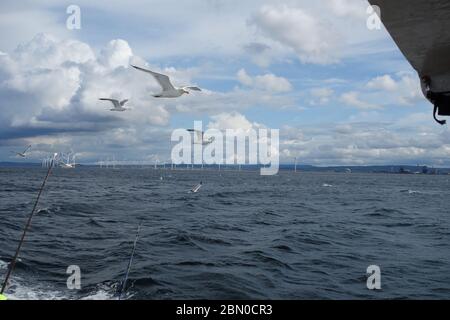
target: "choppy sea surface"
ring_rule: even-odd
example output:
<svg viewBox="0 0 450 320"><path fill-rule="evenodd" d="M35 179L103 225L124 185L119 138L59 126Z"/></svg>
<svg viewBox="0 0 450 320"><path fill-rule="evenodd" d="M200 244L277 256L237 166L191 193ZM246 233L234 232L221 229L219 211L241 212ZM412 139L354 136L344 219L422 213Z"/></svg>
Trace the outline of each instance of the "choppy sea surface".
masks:
<svg viewBox="0 0 450 320"><path fill-rule="evenodd" d="M257 171L157 170L149 168L99 168L79 167L75 169L54 169L44 193L28 234L7 294L12 299L113 299L124 276L138 224L143 221L125 299L419 299L450 299L450 176L281 172L276 176L260 176ZM2 281L45 173L42 168L0 168L0 274ZM381 270L381 290L371 291L366 288L366 270L369 265L378 265ZM68 265L78 265L81 270L81 290L69 290L66 286ZM203 186L198 193L189 193L190 188L203 180Z"/></svg>

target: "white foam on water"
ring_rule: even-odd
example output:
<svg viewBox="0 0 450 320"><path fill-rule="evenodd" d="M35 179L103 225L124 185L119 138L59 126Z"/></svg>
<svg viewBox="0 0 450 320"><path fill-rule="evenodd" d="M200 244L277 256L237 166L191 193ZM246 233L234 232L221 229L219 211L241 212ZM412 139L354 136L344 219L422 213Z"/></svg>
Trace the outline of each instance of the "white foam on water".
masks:
<svg viewBox="0 0 450 320"><path fill-rule="evenodd" d="M405 189L400 191L405 193L412 194L424 194L426 193L421 191L409 189L407 190Z"/></svg>
<svg viewBox="0 0 450 320"><path fill-rule="evenodd" d="M116 290L117 289L113 287L106 284L100 284L102 285L98 285L98 287L96 291L84 297L80 298L80 300L113 300L118 298L115 296Z"/></svg>
<svg viewBox="0 0 450 320"><path fill-rule="evenodd" d="M9 287L5 294L9 300L72 300L78 298L75 296L68 296L66 292L59 291L49 286L43 285L25 285L26 281L20 277L14 276L10 281ZM107 300L118 299L115 295L116 289L105 285L100 285L98 289L86 296L80 298L80 300ZM7 262L0 260L0 270L6 270L8 266Z"/></svg>
<svg viewBox="0 0 450 320"><path fill-rule="evenodd" d="M73 296L67 296L67 293L60 291L55 290L48 286L28 286L22 285L23 281L22 279L16 279L11 281L10 290L6 294L9 300L73 300L79 297ZM86 296L79 298L81 300L110 300L115 299L114 290L101 288Z"/></svg>
<svg viewBox="0 0 450 320"><path fill-rule="evenodd" d="M333 187L333 185L324 183L323 185L322 183L322 187Z"/></svg>
<svg viewBox="0 0 450 320"><path fill-rule="evenodd" d="M108 291L103 289L99 289L98 291L94 293L87 296L81 298L80 300L113 300L115 295Z"/></svg>
<svg viewBox="0 0 450 320"><path fill-rule="evenodd" d="M10 281L10 288L5 294L9 300L62 300L69 298L62 292L57 291L49 287L27 286L22 284L24 280L15 278L15 279Z"/></svg>

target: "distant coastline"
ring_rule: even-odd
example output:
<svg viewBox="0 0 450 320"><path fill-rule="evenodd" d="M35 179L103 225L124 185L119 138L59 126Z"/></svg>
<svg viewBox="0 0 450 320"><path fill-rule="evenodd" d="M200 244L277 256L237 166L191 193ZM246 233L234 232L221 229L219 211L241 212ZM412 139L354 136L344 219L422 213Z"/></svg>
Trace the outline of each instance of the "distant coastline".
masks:
<svg viewBox="0 0 450 320"><path fill-rule="evenodd" d="M325 172L348 173L373 173L396 174L417 174L440 175L446 175L450 174L450 168L442 167L434 167L415 165L379 165L357 166L324 166L302 165L297 165L297 172ZM0 168L24 168L41 167L41 163L25 162L0 162ZM123 164L116 164L115 168L142 168L142 167L154 169L154 165L150 164L143 165ZM259 170L261 166L255 165L242 165L240 170L245 171ZM295 167L294 164L280 164L280 171L294 171ZM239 165L221 165L221 170L239 170ZM204 165L204 170L218 170L218 166ZM85 167L101 167L97 164L79 164L76 166ZM178 165L175 170L192 170L184 165ZM170 170L170 166L168 163L165 168L166 170ZM201 166L197 165L194 169L201 170ZM163 169L163 165L159 164L157 169Z"/></svg>

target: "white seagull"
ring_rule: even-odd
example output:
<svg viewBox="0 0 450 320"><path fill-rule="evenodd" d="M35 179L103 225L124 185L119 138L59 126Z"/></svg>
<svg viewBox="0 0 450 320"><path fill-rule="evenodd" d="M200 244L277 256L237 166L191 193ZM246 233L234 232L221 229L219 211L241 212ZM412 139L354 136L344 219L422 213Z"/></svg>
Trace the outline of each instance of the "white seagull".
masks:
<svg viewBox="0 0 450 320"><path fill-rule="evenodd" d="M115 99L105 98L100 98L99 100L105 101L109 101L113 103L114 108L109 110L112 111L122 112L125 111L130 109L123 106L128 102L128 99L127 99L120 101Z"/></svg>
<svg viewBox="0 0 450 320"><path fill-rule="evenodd" d="M200 183L194 186L190 191L190 193L197 193L200 189L201 188L203 183L202 182L201 180Z"/></svg>
<svg viewBox="0 0 450 320"><path fill-rule="evenodd" d="M27 151L31 148L31 145L30 145L22 152L10 151L15 154L17 155L15 156L19 156L25 158L26 156Z"/></svg>
<svg viewBox="0 0 450 320"><path fill-rule="evenodd" d="M153 97L158 98L176 98L182 96L183 94L187 94L191 93L187 90L202 91L199 87L193 86L174 87L171 82L169 77L166 75L154 72L146 69L131 65L133 67L141 71L149 73L153 76L160 85L163 91L159 94L153 95Z"/></svg>
<svg viewBox="0 0 450 320"><path fill-rule="evenodd" d="M72 162L70 162L70 154L71 153L67 154L67 159L65 163L63 157L65 155L61 154L59 161L58 161L61 168L70 169L72 169L76 167L75 159L75 155L72 156Z"/></svg>
<svg viewBox="0 0 450 320"><path fill-rule="evenodd" d="M204 132L202 131L197 130L193 129L187 129L187 131L196 133L196 137L194 137L194 144L198 144L207 145L212 143L215 139L215 137L210 137L206 139L204 137Z"/></svg>

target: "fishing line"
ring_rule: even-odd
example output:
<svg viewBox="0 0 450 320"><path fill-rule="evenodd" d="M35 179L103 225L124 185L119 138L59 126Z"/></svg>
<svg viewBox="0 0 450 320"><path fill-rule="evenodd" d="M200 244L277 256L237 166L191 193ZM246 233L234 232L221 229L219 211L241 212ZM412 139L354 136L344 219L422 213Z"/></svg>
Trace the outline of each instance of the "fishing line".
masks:
<svg viewBox="0 0 450 320"><path fill-rule="evenodd" d="M135 238L132 251L130 257L127 267L127 271L126 271L124 279L120 290L118 294L118 300L121 300L122 296L126 289L126 285L131 268L135 252L136 247L140 232L142 224L142 221L141 221L138 227Z"/></svg>
<svg viewBox="0 0 450 320"><path fill-rule="evenodd" d="M36 211L37 206L39 202L42 192L49 177L51 173L54 163L56 155L55 155L52 160L44 180L42 184L30 215L23 231L22 236L20 240L14 256L10 264L4 281L1 289L0 294L3 294L6 289L9 279L15 267L17 259L24 241L26 235L29 228L31 224L32 219Z"/></svg>

